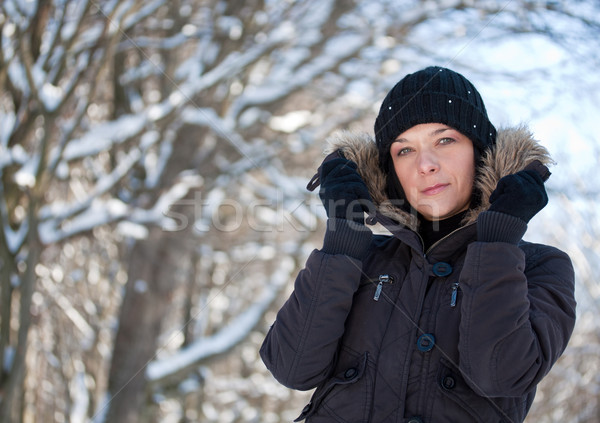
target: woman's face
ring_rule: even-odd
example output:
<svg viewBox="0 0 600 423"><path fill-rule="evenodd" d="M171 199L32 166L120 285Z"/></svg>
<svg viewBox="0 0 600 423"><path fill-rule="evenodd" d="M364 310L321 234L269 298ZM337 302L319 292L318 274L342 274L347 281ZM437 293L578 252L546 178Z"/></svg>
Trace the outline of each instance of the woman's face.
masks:
<svg viewBox="0 0 600 423"><path fill-rule="evenodd" d="M443 220L469 208L473 186L475 171L473 143L468 137L444 124L429 123L417 125L400 134L391 145L390 152L399 181L411 206L428 220Z"/></svg>

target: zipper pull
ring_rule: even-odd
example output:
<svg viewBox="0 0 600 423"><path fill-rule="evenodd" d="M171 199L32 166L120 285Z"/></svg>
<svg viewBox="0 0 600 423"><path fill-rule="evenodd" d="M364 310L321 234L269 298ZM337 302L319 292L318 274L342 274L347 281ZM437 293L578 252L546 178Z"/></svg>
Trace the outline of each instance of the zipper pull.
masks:
<svg viewBox="0 0 600 423"><path fill-rule="evenodd" d="M383 284L386 283L393 283L393 278L390 276L386 274L387 275L380 275L379 278L379 282L376 289L375 294L373 298L376 301L378 301L380 297L383 288Z"/></svg>
<svg viewBox="0 0 600 423"><path fill-rule="evenodd" d="M452 287L451 298L450 307L454 307L456 306L457 298L457 292L459 285L458 281L457 283L453 283Z"/></svg>
<svg viewBox="0 0 600 423"><path fill-rule="evenodd" d="M376 301L378 301L380 297L381 291L382 293L383 283L380 281L377 286L374 297L372 298Z"/></svg>

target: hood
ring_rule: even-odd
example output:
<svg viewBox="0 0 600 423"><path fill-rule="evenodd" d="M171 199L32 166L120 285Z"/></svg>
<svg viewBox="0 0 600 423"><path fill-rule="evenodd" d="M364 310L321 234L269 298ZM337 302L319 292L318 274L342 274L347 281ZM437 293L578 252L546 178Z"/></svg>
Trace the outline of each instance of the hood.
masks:
<svg viewBox="0 0 600 423"><path fill-rule="evenodd" d="M481 193L481 204L466 215L463 224L474 223L481 212L489 208L489 197L496 187L499 180L504 176L518 172L536 160L547 166L553 163L549 153L546 148L539 144L527 127L521 126L514 128L502 128L498 130L496 144L484 155L479 173L475 181L475 186ZM365 133L357 133L342 131L334 135L327 140L326 155L338 150L348 159L357 163L359 173L365 182L377 209L380 213L413 230L417 229L418 221L416 217L392 204L386 193L386 176L379 167L378 149L373 138Z"/></svg>

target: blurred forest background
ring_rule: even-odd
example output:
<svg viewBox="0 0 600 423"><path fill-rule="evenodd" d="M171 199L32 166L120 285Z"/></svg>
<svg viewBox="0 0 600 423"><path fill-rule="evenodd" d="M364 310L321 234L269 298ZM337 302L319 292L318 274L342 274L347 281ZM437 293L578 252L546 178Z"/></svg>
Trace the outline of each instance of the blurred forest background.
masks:
<svg viewBox="0 0 600 423"><path fill-rule="evenodd" d="M600 4L595 0L479 0L303 0L3 0L0 4L0 360L0 422L80 423L289 422L297 416L310 395L281 388L260 362L257 349L309 252L321 244L325 216L317 197L304 189L322 158L323 141L337 129L369 132L382 97L404 74L435 63L464 73L481 91L496 126L528 121L558 162L548 186L552 203L530 224L536 240L559 246L570 254L576 267L579 320L569 348L540 388L528 422L600 422L600 298L600 225L598 169L600 144L595 127L600 88Z"/></svg>

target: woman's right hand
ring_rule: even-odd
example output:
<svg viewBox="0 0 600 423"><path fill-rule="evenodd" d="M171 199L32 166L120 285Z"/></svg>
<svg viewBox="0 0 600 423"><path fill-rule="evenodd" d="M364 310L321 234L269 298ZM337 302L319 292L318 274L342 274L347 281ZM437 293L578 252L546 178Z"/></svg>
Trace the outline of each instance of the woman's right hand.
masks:
<svg viewBox="0 0 600 423"><path fill-rule="evenodd" d="M351 220L357 223L364 223L364 212L368 212L372 211L374 207L367 187L363 180L357 171L357 164L342 157L338 157L323 163L320 177L321 181L321 185L319 195L329 218L334 217L344 219Z"/></svg>

